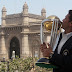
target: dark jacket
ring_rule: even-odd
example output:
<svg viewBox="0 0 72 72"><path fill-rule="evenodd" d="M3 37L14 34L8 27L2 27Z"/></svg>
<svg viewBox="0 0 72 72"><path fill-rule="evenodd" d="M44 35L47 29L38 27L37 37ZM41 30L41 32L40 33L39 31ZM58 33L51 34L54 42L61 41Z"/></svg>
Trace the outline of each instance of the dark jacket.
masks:
<svg viewBox="0 0 72 72"><path fill-rule="evenodd" d="M49 62L52 64L57 66L59 68L53 69L53 72L70 72L68 71L72 72L72 35L65 43L62 47L59 55L57 52L57 48L59 47L56 48L54 53L50 59Z"/></svg>

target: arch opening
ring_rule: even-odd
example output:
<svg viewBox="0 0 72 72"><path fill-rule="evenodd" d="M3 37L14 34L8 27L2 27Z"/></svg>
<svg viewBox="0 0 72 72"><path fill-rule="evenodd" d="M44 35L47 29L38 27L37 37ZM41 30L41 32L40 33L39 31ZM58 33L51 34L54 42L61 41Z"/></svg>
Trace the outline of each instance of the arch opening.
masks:
<svg viewBox="0 0 72 72"><path fill-rule="evenodd" d="M20 45L19 41L17 37L13 37L10 42L10 46L9 55L10 60L12 57L12 52L15 51L15 58L16 56L20 57Z"/></svg>

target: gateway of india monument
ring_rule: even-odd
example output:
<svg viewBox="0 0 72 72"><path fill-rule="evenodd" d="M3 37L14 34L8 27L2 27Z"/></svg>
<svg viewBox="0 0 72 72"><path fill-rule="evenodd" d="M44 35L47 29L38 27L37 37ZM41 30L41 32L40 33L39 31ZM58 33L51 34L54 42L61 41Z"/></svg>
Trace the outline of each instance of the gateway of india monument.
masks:
<svg viewBox="0 0 72 72"><path fill-rule="evenodd" d="M20 13L7 15L7 11L5 7L2 8L2 15L1 19L0 32L0 60L4 58L4 56L6 60L11 58L12 56L13 51L15 51L15 55L19 56L21 58L25 58L29 56L34 57L35 57L35 56L40 58L41 56L42 58L42 53L40 51L40 42L41 44L40 39L40 27L42 20L44 20L46 17L46 10L43 8L41 11L41 15L32 14L28 12L28 6L26 2L25 3L23 6L23 11ZM50 32L45 31L44 34L45 32L45 41L47 41L47 37L49 42L50 40ZM50 17L52 17L51 15Z"/></svg>

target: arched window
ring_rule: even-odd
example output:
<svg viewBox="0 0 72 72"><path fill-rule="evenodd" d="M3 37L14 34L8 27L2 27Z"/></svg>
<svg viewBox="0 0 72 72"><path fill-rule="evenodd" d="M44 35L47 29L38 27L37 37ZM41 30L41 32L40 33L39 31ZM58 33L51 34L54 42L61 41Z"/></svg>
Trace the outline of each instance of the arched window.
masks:
<svg viewBox="0 0 72 72"><path fill-rule="evenodd" d="M40 45L38 40L34 40L32 44L32 56L35 57L39 57L39 53L40 49L39 50L40 46L39 48Z"/></svg>

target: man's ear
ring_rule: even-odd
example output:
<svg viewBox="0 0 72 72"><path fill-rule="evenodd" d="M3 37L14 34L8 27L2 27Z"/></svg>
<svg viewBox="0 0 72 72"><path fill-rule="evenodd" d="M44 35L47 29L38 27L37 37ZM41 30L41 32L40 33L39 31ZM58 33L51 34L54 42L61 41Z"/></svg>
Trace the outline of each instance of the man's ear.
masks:
<svg viewBox="0 0 72 72"><path fill-rule="evenodd" d="M72 26L72 20L70 23L70 26Z"/></svg>

